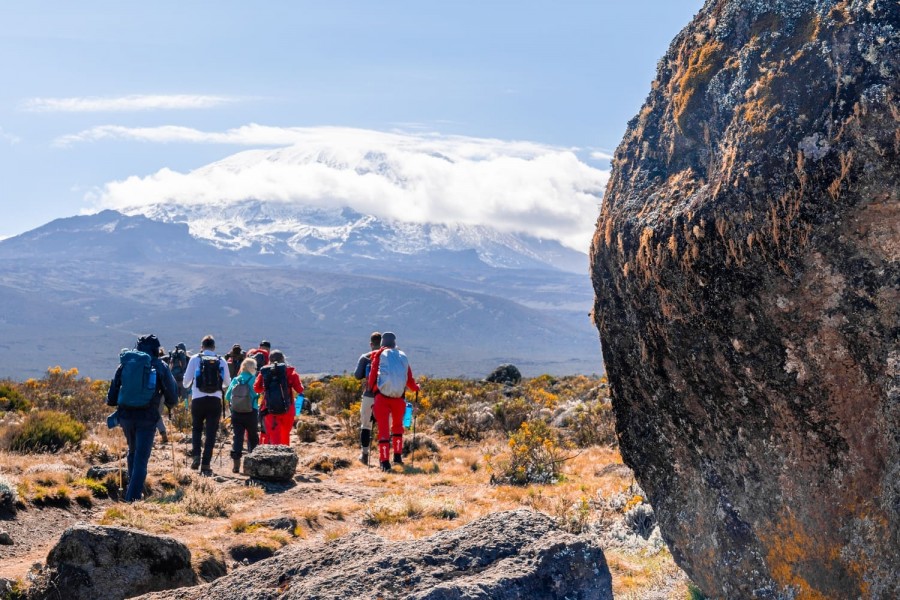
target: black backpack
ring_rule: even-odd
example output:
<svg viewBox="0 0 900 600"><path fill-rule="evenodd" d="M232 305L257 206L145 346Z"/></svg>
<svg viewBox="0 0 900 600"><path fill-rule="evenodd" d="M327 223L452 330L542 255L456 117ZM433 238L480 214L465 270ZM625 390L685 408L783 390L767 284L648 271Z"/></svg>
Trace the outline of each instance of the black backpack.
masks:
<svg viewBox="0 0 900 600"><path fill-rule="evenodd" d="M173 377L177 380L183 379L188 362L187 353L179 348L174 350L169 353L169 364Z"/></svg>
<svg viewBox="0 0 900 600"><path fill-rule="evenodd" d="M292 394L287 380L285 363L273 363L262 368L263 381L265 392L266 410L271 414L282 414L287 413L290 408L292 398Z"/></svg>
<svg viewBox="0 0 900 600"><path fill-rule="evenodd" d="M263 352L257 351L252 351L247 355L254 358L257 364L257 372L261 371L267 364L267 360L266 356Z"/></svg>
<svg viewBox="0 0 900 600"><path fill-rule="evenodd" d="M197 387L200 391L208 394L222 391L224 380L219 357L217 356L200 355L200 364L197 376Z"/></svg>

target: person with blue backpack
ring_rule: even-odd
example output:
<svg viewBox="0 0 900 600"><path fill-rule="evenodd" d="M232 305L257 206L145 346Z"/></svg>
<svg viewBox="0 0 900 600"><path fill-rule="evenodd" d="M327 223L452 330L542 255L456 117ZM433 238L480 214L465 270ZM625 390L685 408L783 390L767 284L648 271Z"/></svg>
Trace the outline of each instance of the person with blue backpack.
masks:
<svg viewBox="0 0 900 600"><path fill-rule="evenodd" d="M373 409L379 433L379 460L383 471L391 471L390 453L393 448L393 463L402 465L404 418L407 407L405 393L407 389L418 393L419 387L413 376L406 354L396 347L396 335L392 332L384 332L381 337L381 348L373 354L370 371L367 381L367 389L374 393L375 398Z"/></svg>
<svg viewBox="0 0 900 600"><path fill-rule="evenodd" d="M233 431L233 441L231 455L233 462L233 473L239 473L244 443L245 433L247 438L248 452L252 452L259 442L258 425L259 393L253 389L257 373L257 361L251 357L245 359L241 362L239 370L231 381L225 396L231 410L231 420Z"/></svg>
<svg viewBox="0 0 900 600"><path fill-rule="evenodd" d="M191 387L192 445L192 469L200 469L201 476L212 476L211 462L220 420L224 411L223 390L230 385L231 379L226 360L215 353L215 340L210 334L201 339L201 352L189 359L183 382L185 387Z"/></svg>
<svg viewBox="0 0 900 600"><path fill-rule="evenodd" d="M107 405L117 407L116 415L128 443L127 465L129 482L124 497L126 503L141 499L147 474L147 468L160 415L161 400L169 410L176 405L178 398L175 380L168 367L158 357L160 342L153 334L143 336L138 339L134 350L125 350L120 355L120 364L115 373L107 395Z"/></svg>

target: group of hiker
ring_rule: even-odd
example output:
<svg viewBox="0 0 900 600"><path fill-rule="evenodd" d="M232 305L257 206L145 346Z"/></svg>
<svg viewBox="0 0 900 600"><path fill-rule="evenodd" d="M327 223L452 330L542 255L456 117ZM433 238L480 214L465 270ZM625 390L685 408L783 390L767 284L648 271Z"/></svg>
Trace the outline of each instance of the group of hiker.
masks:
<svg viewBox="0 0 900 600"><path fill-rule="evenodd" d="M124 499L132 501L141 499L156 431L160 432L163 443L168 443L162 409L164 405L169 413L181 399L190 410L192 423L192 468L205 477L213 474L211 466L218 431L228 405L231 419L233 473L239 473L245 445L248 453L260 444L289 445L291 431L303 405L303 383L295 368L288 364L283 352L271 349L271 344L264 340L254 349L245 353L237 343L225 356L217 355L215 339L209 334L202 338L199 353L190 356L184 343L178 343L173 351L166 353L157 337L151 334L139 337L133 349L123 349L107 395L107 404L117 408L108 420L109 427L121 426L128 445L127 464L129 480ZM406 354L397 348L395 334L374 332L370 337L370 350L360 356L353 376L364 381L360 412L360 462L369 466L372 423L378 423L379 464L382 470L390 471L393 451L393 464L402 464L404 422L407 411L406 390L418 391Z"/></svg>

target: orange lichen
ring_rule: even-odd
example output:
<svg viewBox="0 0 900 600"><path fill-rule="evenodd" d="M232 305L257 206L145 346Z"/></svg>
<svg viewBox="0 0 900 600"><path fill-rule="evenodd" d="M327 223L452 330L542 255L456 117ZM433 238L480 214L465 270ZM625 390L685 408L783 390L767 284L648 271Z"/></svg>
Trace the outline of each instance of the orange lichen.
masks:
<svg viewBox="0 0 900 600"><path fill-rule="evenodd" d="M721 69L725 59L722 42L710 41L695 49L688 60L688 64L676 81L678 92L673 96L674 117L679 129L683 132L686 127L686 115L691 104L700 91L707 86L714 75Z"/></svg>

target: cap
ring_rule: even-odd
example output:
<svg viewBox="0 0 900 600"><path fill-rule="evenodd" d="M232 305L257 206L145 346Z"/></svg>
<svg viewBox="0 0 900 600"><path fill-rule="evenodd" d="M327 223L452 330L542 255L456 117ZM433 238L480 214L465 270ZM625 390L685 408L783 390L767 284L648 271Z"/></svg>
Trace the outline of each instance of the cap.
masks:
<svg viewBox="0 0 900 600"><path fill-rule="evenodd" d="M259 347L261 348L265 348L269 349L271 348L271 344L268 340L264 340L259 343Z"/></svg>

